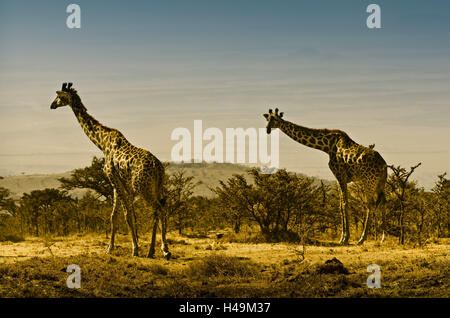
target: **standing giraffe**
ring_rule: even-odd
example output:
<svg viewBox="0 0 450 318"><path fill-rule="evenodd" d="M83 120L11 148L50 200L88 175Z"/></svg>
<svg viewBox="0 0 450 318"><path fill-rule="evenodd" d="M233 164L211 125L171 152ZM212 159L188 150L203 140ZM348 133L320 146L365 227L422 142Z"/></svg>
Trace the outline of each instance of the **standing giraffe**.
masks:
<svg viewBox="0 0 450 318"><path fill-rule="evenodd" d="M358 245L362 244L366 238L372 208L378 206L384 199L384 189L387 176L387 165L385 161L377 151L373 150L373 146L365 147L355 142L344 132L340 130L317 129L313 129L297 125L283 119L283 112L279 113L277 108L274 114L270 108L269 113L264 115L268 122L267 127L267 133L270 134L272 128L278 128L294 140L306 146L326 152L329 156L329 167L332 172L338 181L340 192L340 209L342 224L342 232L340 240L340 244L347 245L349 241L350 235L348 219L348 201L347 184L353 182L361 184L365 193L365 200L366 214L362 233Z"/></svg>
<svg viewBox="0 0 450 318"><path fill-rule="evenodd" d="M152 234L152 239L147 257L153 257L155 252L155 241L159 218L161 219L161 231L162 241L161 248L165 257L169 259L171 255L168 249L166 238L167 219L163 209L164 202L163 195L163 181L165 172L162 163L152 154L148 151L134 146L126 139L120 131L105 126L89 115L76 90L71 88L72 84L63 83L61 91L57 91L57 96L49 108L54 109L65 106L70 106L85 133L89 138L105 155L105 164L103 170L113 186L113 207L111 215L111 237L109 245L105 252L110 253L114 248L114 239L117 228L118 205L120 201L132 236L132 256L138 256L138 244L133 203L136 196L140 196L154 209L154 220Z"/></svg>

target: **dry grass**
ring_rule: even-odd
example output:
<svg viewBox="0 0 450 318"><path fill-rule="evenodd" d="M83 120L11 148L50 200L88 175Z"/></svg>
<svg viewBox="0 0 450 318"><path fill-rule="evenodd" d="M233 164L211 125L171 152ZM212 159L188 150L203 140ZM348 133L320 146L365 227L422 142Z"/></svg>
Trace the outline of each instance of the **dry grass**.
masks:
<svg viewBox="0 0 450 318"><path fill-rule="evenodd" d="M136 258L129 256L131 252L129 236L118 235L117 248L112 255L105 255L104 250L108 241L104 236L90 235L82 237L56 238L49 240L29 238L22 242L0 242L0 297L446 297L450 297L449 241L437 241L422 248L402 247L388 241L382 246L369 242L363 246L334 247L318 246L307 246L305 261L299 256L300 247L292 244L242 243L232 243L223 239L178 237L171 232L173 260L167 261L159 254L156 259ZM81 267L82 289L70 289L65 286L68 275L65 270L69 264L77 264ZM374 263L382 267L381 289L370 289L366 287L367 266ZM349 274L323 271L323 264L334 257L341 261ZM141 242L140 254L144 255L148 247L148 242ZM209 250L208 246L222 246Z"/></svg>

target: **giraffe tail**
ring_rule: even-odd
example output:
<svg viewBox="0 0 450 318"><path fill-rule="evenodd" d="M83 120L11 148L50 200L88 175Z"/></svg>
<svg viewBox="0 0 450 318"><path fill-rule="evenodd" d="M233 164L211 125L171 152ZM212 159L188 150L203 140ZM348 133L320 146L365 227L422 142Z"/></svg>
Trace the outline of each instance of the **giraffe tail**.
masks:
<svg viewBox="0 0 450 318"><path fill-rule="evenodd" d="M159 204L162 208L163 207L166 205L167 199L168 198L164 197L159 200Z"/></svg>
<svg viewBox="0 0 450 318"><path fill-rule="evenodd" d="M166 206L167 200L167 195L163 194L161 194L159 198L156 199L156 202L160 209L162 209Z"/></svg>
<svg viewBox="0 0 450 318"><path fill-rule="evenodd" d="M380 204L384 204L386 201L386 197L384 191L380 191L377 198L375 205L377 208Z"/></svg>

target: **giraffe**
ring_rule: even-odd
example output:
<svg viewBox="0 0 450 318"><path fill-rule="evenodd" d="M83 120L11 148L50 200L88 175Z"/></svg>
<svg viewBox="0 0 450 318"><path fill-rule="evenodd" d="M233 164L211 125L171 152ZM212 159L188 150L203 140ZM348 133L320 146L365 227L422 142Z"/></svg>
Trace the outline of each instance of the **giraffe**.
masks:
<svg viewBox="0 0 450 318"><path fill-rule="evenodd" d="M153 208L154 216L151 242L147 257L154 258L156 233L160 218L161 224L161 247L164 257L169 259L171 255L166 239L167 219L163 207L165 200L163 196L163 182L165 170L161 162L149 151L136 147L129 142L119 130L104 126L88 113L76 90L71 87L72 83L63 83L61 90L56 91L57 96L49 108L54 109L65 106L70 106L87 137L105 154L105 163L103 171L113 186L113 206L111 214L111 233L110 242L105 253L111 253L114 248L114 240L118 222L118 209L121 204L132 238L132 256L138 256L138 240L135 221L135 214L133 206L134 199L138 196L142 197Z"/></svg>
<svg viewBox="0 0 450 318"><path fill-rule="evenodd" d="M306 146L326 152L329 156L329 161L328 165L338 182L340 198L340 208L342 227L342 232L339 244L346 245L349 243L350 235L348 216L348 199L347 184L352 182L360 184L365 191L365 218L362 233L357 245L362 245L366 238L372 210L385 200L384 191L387 175L387 165L385 161L377 151L373 150L374 144L367 147L360 145L351 139L345 132L340 130L318 129L309 128L297 125L283 119L283 112L278 113L278 107L273 113L271 108L268 114L263 114L267 121L267 133L270 134L272 128L278 128L294 140Z"/></svg>

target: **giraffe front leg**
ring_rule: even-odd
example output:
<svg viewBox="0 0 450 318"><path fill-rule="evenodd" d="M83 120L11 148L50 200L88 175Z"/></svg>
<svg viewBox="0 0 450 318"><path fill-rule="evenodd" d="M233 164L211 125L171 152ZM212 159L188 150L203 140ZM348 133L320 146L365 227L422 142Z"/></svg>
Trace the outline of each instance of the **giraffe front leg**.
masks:
<svg viewBox="0 0 450 318"><path fill-rule="evenodd" d="M350 236L349 225L348 216L348 212L347 208L348 204L344 201L343 212L343 239L341 242L342 245L348 245L349 243Z"/></svg>
<svg viewBox="0 0 450 318"><path fill-rule="evenodd" d="M341 196L340 209L342 221L342 231L341 238L339 243L342 245L348 245L350 236L348 217L348 204L347 187L346 183L342 182L339 183L340 187L340 192Z"/></svg>
<svg viewBox="0 0 450 318"><path fill-rule="evenodd" d="M118 212L117 214L118 207L117 205L118 201L118 197L116 189L114 187L113 198L113 206L111 216L110 218L111 222L111 233L110 242L108 246L105 251L107 254L111 253L114 248L114 245L115 233L117 229L117 220Z"/></svg>

